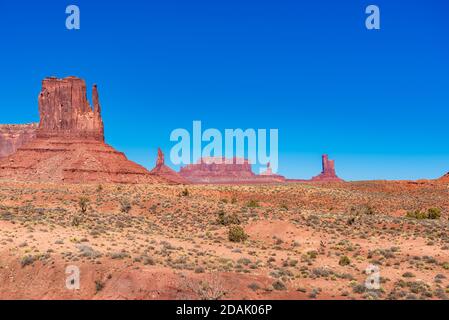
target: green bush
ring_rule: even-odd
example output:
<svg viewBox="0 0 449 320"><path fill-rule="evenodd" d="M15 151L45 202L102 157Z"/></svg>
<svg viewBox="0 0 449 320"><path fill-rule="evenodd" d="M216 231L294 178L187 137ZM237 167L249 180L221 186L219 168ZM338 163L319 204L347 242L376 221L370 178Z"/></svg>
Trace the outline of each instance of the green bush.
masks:
<svg viewBox="0 0 449 320"><path fill-rule="evenodd" d="M277 280L272 284L274 285L272 285L274 289L280 291L287 290L287 288L283 282L279 280Z"/></svg>
<svg viewBox="0 0 449 320"><path fill-rule="evenodd" d="M441 216L441 210L438 208L431 208L427 210L427 212L419 210L411 211L407 212L406 217L420 220L427 219L438 220Z"/></svg>
<svg viewBox="0 0 449 320"><path fill-rule="evenodd" d="M82 213L86 213L89 202L89 199L85 197L81 197L79 200L78 204L79 204L80 209Z"/></svg>
<svg viewBox="0 0 449 320"><path fill-rule="evenodd" d="M233 224L237 225L240 224L240 220L237 214L228 215L222 210L221 209L218 213L217 223L222 225L227 226Z"/></svg>
<svg viewBox="0 0 449 320"><path fill-rule="evenodd" d="M247 235L242 227L237 225L231 225L229 228L228 237L231 242L241 242L245 241L248 237L248 235Z"/></svg>
<svg viewBox="0 0 449 320"><path fill-rule="evenodd" d="M374 208L367 204L362 204L364 205L360 205L351 207L350 212L350 214L355 215L372 215L376 214Z"/></svg>
<svg viewBox="0 0 449 320"><path fill-rule="evenodd" d="M345 266L350 265L351 261L350 261L349 257L345 256L342 256L339 261L339 265L341 266Z"/></svg>
<svg viewBox="0 0 449 320"><path fill-rule="evenodd" d="M29 265L33 264L35 260L35 257L34 257L30 255L27 255L22 258L21 263L22 268Z"/></svg>
<svg viewBox="0 0 449 320"><path fill-rule="evenodd" d="M428 218L431 219L439 219L441 216L441 209L437 208L430 208L428 211Z"/></svg>
<svg viewBox="0 0 449 320"><path fill-rule="evenodd" d="M260 207L259 206L258 201L256 200L251 200L247 203L247 207L252 208Z"/></svg>
<svg viewBox="0 0 449 320"><path fill-rule="evenodd" d="M127 199L124 199L120 201L120 211L123 213L128 213L131 209L132 207L130 203Z"/></svg>

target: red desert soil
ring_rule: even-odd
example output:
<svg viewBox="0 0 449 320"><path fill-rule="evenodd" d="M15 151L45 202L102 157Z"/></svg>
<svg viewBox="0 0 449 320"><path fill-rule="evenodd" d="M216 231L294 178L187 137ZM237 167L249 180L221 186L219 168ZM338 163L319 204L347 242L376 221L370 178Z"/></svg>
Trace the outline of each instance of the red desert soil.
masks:
<svg viewBox="0 0 449 320"><path fill-rule="evenodd" d="M448 212L449 208L448 185L434 182L374 182L237 186L141 184L132 185L112 184L85 185L81 184L22 183L3 180L0 184L0 299L446 299L449 294L449 235ZM378 291L365 289L366 268L373 264L379 266L381 287ZM65 288L67 266L78 266L81 272L81 288L74 291ZM421 220L404 217L408 211L441 208L441 218L433 220ZM249 237L241 242L231 242L228 237L230 223L239 224Z"/></svg>

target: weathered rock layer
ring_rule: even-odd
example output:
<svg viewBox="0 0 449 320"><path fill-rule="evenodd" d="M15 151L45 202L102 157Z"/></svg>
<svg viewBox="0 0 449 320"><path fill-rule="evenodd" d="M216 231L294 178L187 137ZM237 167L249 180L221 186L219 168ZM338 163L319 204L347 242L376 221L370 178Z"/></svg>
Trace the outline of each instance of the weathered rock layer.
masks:
<svg viewBox="0 0 449 320"><path fill-rule="evenodd" d="M36 136L36 131L38 126L37 122L32 124L16 125L0 125L0 158L8 156L14 153L18 148L34 139Z"/></svg>

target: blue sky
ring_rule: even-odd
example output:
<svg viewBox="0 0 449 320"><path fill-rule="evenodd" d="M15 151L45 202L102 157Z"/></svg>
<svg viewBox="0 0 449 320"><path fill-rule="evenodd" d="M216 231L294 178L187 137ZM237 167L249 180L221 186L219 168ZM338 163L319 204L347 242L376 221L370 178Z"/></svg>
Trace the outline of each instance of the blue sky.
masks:
<svg viewBox="0 0 449 320"><path fill-rule="evenodd" d="M320 154L327 153L335 160L338 174L347 180L437 178L449 170L449 40L449 2L444 0L302 1L227 0L101 1L74 0L70 1L0 2L0 24L1 54L0 65L1 123L24 123L38 120L37 99L42 78L53 75L60 77L74 75L85 79L89 87L94 83L98 84L107 142L127 154L129 158L148 167L153 167L158 145L168 153L174 143L168 139L175 128L191 129L193 120L201 120L204 128L278 128L279 132L280 173L294 178L308 178L320 172ZM379 5L381 12L381 31L368 31L365 27L365 8L370 4ZM65 28L65 7L70 4L79 5L81 12L81 30L70 31Z"/></svg>

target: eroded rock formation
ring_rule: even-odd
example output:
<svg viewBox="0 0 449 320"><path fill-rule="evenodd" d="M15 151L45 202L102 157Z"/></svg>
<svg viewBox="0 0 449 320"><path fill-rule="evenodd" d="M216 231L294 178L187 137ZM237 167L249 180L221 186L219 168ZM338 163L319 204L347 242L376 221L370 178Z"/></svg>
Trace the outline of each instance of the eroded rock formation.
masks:
<svg viewBox="0 0 449 320"><path fill-rule="evenodd" d="M191 164L181 168L180 175L193 183L197 183L208 184L206 183L239 184L268 183L284 182L286 178L276 175L258 175L254 174L251 168L251 164L245 159L234 158L230 159L219 157L213 157L211 158L202 158L195 164Z"/></svg>
<svg viewBox="0 0 449 320"><path fill-rule="evenodd" d="M165 164L165 159L164 154L160 148L158 148L158 155L156 163L156 166L152 169L150 173L154 175L158 176L171 181L182 184L189 184L190 182L184 178L178 173L166 165Z"/></svg>
<svg viewBox="0 0 449 320"><path fill-rule="evenodd" d="M28 143L33 140L36 136L36 132L38 125L36 122L31 124L17 125L0 125L0 158L8 156L14 153L20 147Z"/></svg>
<svg viewBox="0 0 449 320"><path fill-rule="evenodd" d="M40 122L36 132L36 139L17 149L15 153L0 160L0 179L4 178L25 181L78 182L89 182L104 183L108 182L121 183L141 183L172 182L160 176L153 175L143 167L127 159L123 153L116 150L104 142L103 125L97 87L93 86L93 110L87 99L85 82L81 79L70 77L64 79L48 78L42 81L42 90L39 96L39 102Z"/></svg>
<svg viewBox="0 0 449 320"><path fill-rule="evenodd" d="M100 108L97 88L95 84L92 91L93 102L94 108L92 109L87 99L85 82L81 79L73 77L69 77L64 79L50 78L44 79L42 83L42 89L38 98L39 105L40 121L37 136L41 138L56 137L80 138L104 141L104 127L100 112Z"/></svg>
<svg viewBox="0 0 449 320"><path fill-rule="evenodd" d="M320 182L335 182L344 181L336 175L335 168L335 164L334 160L329 160L328 155L323 155L322 158L322 170L321 174L312 178L311 181Z"/></svg>

